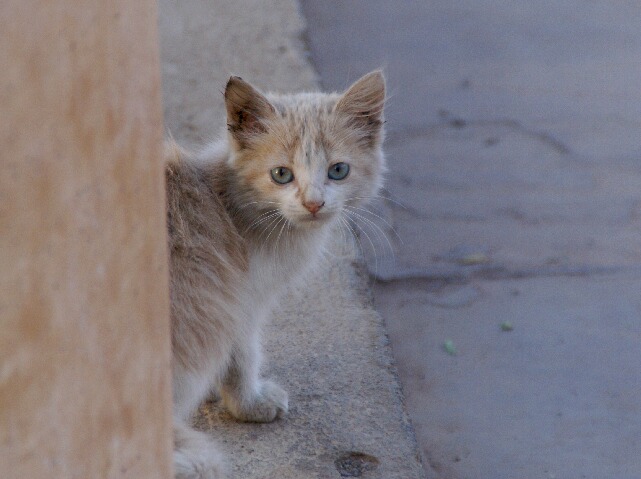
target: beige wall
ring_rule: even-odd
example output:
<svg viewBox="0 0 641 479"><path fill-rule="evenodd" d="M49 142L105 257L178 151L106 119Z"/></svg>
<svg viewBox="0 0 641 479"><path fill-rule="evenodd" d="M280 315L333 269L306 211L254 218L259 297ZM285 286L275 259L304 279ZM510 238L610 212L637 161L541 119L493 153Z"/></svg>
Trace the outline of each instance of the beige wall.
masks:
<svg viewBox="0 0 641 479"><path fill-rule="evenodd" d="M4 478L161 478L170 476L170 423L169 340L162 166L160 152L162 131L155 1L149 0L98 0L82 2L71 0L3 0L0 5L0 476Z"/></svg>

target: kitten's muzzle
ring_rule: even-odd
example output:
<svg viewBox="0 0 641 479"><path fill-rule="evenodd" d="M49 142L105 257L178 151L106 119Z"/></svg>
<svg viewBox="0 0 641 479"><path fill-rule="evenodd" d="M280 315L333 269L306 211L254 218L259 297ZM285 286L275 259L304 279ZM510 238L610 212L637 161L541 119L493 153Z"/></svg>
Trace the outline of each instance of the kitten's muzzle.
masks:
<svg viewBox="0 0 641 479"><path fill-rule="evenodd" d="M324 206L325 202L323 200L322 202L316 201L305 201L304 203L303 201L303 206L315 217L318 211Z"/></svg>

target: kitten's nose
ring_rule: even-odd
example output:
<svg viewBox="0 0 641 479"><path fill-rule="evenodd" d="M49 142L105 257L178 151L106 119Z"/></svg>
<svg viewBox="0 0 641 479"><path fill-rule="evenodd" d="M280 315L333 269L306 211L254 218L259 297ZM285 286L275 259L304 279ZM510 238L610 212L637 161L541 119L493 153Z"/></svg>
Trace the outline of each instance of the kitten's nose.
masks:
<svg viewBox="0 0 641 479"><path fill-rule="evenodd" d="M304 203L303 201L303 206L314 215L322 208L325 203L323 200L323 202L315 201L305 201Z"/></svg>

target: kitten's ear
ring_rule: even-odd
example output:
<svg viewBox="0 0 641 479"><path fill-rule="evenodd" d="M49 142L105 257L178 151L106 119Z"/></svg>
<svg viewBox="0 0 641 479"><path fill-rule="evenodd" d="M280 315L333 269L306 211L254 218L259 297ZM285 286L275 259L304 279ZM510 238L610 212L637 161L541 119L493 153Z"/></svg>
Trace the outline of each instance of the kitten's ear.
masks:
<svg viewBox="0 0 641 479"><path fill-rule="evenodd" d="M275 113L275 109L271 104L264 96L248 83L236 76L231 76L227 84L224 95L227 113L227 123L228 129L241 147L244 147L251 138L266 131L266 123Z"/></svg>
<svg viewBox="0 0 641 479"><path fill-rule="evenodd" d="M349 124L363 134L363 138L370 147L379 143L382 137L383 114L385 99L385 80L381 70L377 70L367 74L355 82L342 96L337 103L335 111L345 115L349 119Z"/></svg>

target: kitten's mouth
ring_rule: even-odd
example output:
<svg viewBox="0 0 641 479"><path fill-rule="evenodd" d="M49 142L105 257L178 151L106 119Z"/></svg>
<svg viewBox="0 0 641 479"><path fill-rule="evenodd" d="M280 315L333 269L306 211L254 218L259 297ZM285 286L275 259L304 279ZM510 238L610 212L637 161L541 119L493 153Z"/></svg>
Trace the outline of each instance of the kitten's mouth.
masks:
<svg viewBox="0 0 641 479"><path fill-rule="evenodd" d="M328 213L318 213L314 215L311 214L307 215L302 215L296 218L296 222L303 225L308 226L318 226L324 223L332 216Z"/></svg>

